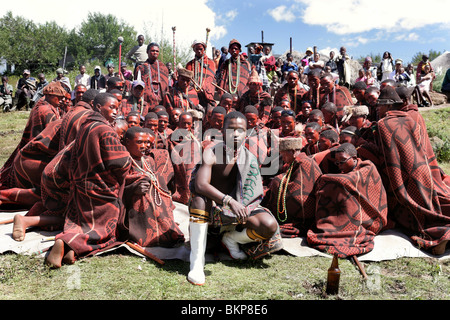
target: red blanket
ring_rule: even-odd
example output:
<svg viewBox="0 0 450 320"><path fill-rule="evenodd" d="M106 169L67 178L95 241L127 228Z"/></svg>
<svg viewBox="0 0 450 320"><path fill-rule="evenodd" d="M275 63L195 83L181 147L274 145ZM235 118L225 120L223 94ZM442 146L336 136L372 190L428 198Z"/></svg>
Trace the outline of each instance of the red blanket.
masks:
<svg viewBox="0 0 450 320"><path fill-rule="evenodd" d="M336 254L340 257L346 257L370 252L373 248L374 238L387 224L387 195L380 176L373 162L358 160L358 165L352 172L345 174L324 174L317 182L317 210L315 216L315 226L308 231L307 240L310 246L330 254Z"/></svg>
<svg viewBox="0 0 450 320"><path fill-rule="evenodd" d="M20 141L18 145L3 166L0 171L0 189L6 189L10 188L10 180L11 168L16 155L25 145L40 133L42 132L49 123L60 118L59 110L54 107L44 100L41 100L34 106L30 113L29 118Z"/></svg>
<svg viewBox="0 0 450 320"><path fill-rule="evenodd" d="M184 242L184 236L174 220L173 212L174 206L170 192L167 185L173 176L173 169L169 158L166 163L157 165L153 156L142 157L142 164L138 165L135 161L126 179L126 186L124 194L124 201L127 211L128 232L129 232L128 238L141 246L146 247L158 246L165 247L171 247ZM149 192L144 195L137 195L134 191L137 184L144 179L151 182L151 188ZM152 154L158 156L158 153L168 152L164 150L157 150Z"/></svg>
<svg viewBox="0 0 450 320"><path fill-rule="evenodd" d="M232 94L236 94L239 98L248 90L247 83L250 75L251 69L249 62L243 58L239 56L240 61L239 70L238 74L238 63L232 58L230 58L223 63L221 67L220 74L219 86L228 92ZM221 96L223 93L220 89L219 92ZM231 77L231 83L229 82Z"/></svg>
<svg viewBox="0 0 450 320"><path fill-rule="evenodd" d="M146 62L136 67L134 77L137 80L140 73L141 79L145 84L144 94L144 98L148 105L149 111L152 110L156 106L162 103L163 98L168 89L169 85L169 72L166 66L161 61L157 60L153 63L149 63L149 59Z"/></svg>
<svg viewBox="0 0 450 320"><path fill-rule="evenodd" d="M296 237L304 235L314 221L316 205L315 189L315 185L322 173L317 163L311 158L302 153L294 160L291 170L284 173L277 175L270 184L263 203L274 215L279 223L282 237ZM287 183L287 190L284 189Z"/></svg>
<svg viewBox="0 0 450 320"><path fill-rule="evenodd" d="M389 213L400 226L404 228L419 247L427 249L433 247L446 240L450 240L450 188L443 183L441 173L423 125L406 112L400 111L389 111L386 117L378 121L378 142L383 162L380 170L388 193L389 207Z"/></svg>
<svg viewBox="0 0 450 320"><path fill-rule="evenodd" d="M17 154L14 160L11 175L11 187L28 188L37 188L37 193L39 196L39 189L41 182L41 176L45 167L59 151L60 131L62 120L58 119L48 124L45 129L22 148Z"/></svg>
<svg viewBox="0 0 450 320"><path fill-rule="evenodd" d="M216 81L215 77L216 73L216 67L214 61L205 54L202 59L198 59L195 58L186 64L186 69L190 70L194 72L194 79L202 88L201 92L197 87L196 89L200 100L200 104L206 109L208 105L215 105L216 103L214 97L216 89L214 85ZM203 69L202 66L202 61L203 59Z"/></svg>
<svg viewBox="0 0 450 320"><path fill-rule="evenodd" d="M56 239L62 239L75 253L79 257L91 255L115 245L119 243L118 236L120 230L123 226L124 210L121 200L125 178L131 166L131 158L127 150L121 143L116 133L106 120L98 113L92 113L81 127L74 143L69 171L71 188L63 232L57 235Z"/></svg>

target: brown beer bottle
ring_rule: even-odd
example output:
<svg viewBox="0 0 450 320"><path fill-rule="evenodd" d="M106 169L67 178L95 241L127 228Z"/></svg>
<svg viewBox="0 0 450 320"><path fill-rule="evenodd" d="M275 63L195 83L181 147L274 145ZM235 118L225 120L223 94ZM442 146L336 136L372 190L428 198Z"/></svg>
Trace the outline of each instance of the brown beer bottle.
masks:
<svg viewBox="0 0 450 320"><path fill-rule="evenodd" d="M339 285L340 275L341 272L338 265L338 259L337 254L334 254L331 266L328 270L328 275L327 282L326 293L331 295L338 294L339 289Z"/></svg>

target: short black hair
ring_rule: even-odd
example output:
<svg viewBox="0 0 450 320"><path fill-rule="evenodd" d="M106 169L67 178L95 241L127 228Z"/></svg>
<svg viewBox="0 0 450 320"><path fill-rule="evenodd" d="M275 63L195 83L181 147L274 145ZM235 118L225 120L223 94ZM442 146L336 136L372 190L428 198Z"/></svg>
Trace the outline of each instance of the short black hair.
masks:
<svg viewBox="0 0 450 320"><path fill-rule="evenodd" d="M99 103L101 106L105 105L108 100L111 99L117 100L117 99L113 94L106 92L101 92L103 93L98 93L95 97L93 101L93 104L95 108ZM97 111L99 111L98 109Z"/></svg>
<svg viewBox="0 0 450 320"><path fill-rule="evenodd" d="M99 93L99 91L95 89L88 89L83 95L81 99L81 101L88 103L91 103Z"/></svg>
<svg viewBox="0 0 450 320"><path fill-rule="evenodd" d="M238 111L233 111L229 113L224 117L223 128L225 128L228 122L229 121L233 119L240 119L244 120L245 124L247 124L247 119L245 116L245 115Z"/></svg>
<svg viewBox="0 0 450 320"><path fill-rule="evenodd" d="M333 143L335 143L339 141L339 137L337 132L336 131L332 129L327 129L329 130L325 130L320 133L320 137L323 137L329 140Z"/></svg>
<svg viewBox="0 0 450 320"><path fill-rule="evenodd" d="M349 143L343 143L337 148L335 152L338 153L344 152L348 154L349 156L353 157L357 157L357 152L356 148L353 144Z"/></svg>
<svg viewBox="0 0 450 320"><path fill-rule="evenodd" d="M128 128L124 135L124 139L126 140L127 139L132 140L130 139L134 138L137 133L147 133L147 131L143 128L139 126L135 126Z"/></svg>

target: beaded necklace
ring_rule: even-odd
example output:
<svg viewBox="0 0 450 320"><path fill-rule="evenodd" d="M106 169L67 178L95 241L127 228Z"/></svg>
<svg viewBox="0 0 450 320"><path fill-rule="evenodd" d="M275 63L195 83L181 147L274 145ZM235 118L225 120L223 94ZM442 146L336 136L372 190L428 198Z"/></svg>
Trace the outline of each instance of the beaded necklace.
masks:
<svg viewBox="0 0 450 320"><path fill-rule="evenodd" d="M285 222L287 219L286 197L286 196L288 184L293 170L293 165L295 161L293 161L290 166L288 170L281 180L278 194L277 203L277 215L280 222ZM280 218L280 214L284 214L284 219ZM281 211L280 208L280 203L282 199L281 207Z"/></svg>
<svg viewBox="0 0 450 320"><path fill-rule="evenodd" d="M201 63L198 62L198 59L195 59L194 64L195 64L194 68L195 72L195 79L199 85L200 88L197 90L200 90L203 85L204 75L203 71L204 65L204 56L203 56L199 59L201 59ZM200 70L198 70L199 66L200 64ZM200 77L200 79L198 78ZM200 73L200 76L199 75Z"/></svg>
<svg viewBox="0 0 450 320"><path fill-rule="evenodd" d="M236 72L236 80L235 84L233 84L232 77L232 59L231 57L230 62L228 66L229 90L229 91L231 94L235 94L237 92L240 81L240 59L238 56L236 63L237 67Z"/></svg>
<svg viewBox="0 0 450 320"><path fill-rule="evenodd" d="M156 90L154 89L153 84L152 76L152 72L151 67L149 62L148 69L149 67L149 73L150 85L151 89L155 95L158 95L159 91L160 77L160 68L158 60L156 60L157 67L158 73L158 85Z"/></svg>
<svg viewBox="0 0 450 320"><path fill-rule="evenodd" d="M154 187L154 197L155 203L157 206L161 206L162 202L162 200L161 195L170 198L171 196L169 192L170 191L163 190L159 185L158 179L157 178L155 174L151 169L149 164L147 162L143 156L141 159L142 164L142 168L133 158L132 161L135 166L136 166L137 170L144 174L146 176L150 178L151 185ZM151 188L149 192L151 195Z"/></svg>

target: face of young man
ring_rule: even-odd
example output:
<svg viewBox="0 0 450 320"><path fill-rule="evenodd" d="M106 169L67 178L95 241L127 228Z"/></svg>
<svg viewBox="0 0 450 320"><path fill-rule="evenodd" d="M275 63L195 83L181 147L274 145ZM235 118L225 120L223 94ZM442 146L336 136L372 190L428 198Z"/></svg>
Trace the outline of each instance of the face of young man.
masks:
<svg viewBox="0 0 450 320"><path fill-rule="evenodd" d="M222 130L223 126L224 119L224 115L219 113L213 113L211 116L210 121L209 119L210 127L213 129Z"/></svg>
<svg viewBox="0 0 450 320"><path fill-rule="evenodd" d="M134 126L139 126L140 124L140 120L139 116L132 115L134 116L128 116L127 119L128 125L130 128Z"/></svg>
<svg viewBox="0 0 450 320"><path fill-rule="evenodd" d="M230 119L225 123L222 131L225 138L225 141L228 147L233 147L237 151L245 141L247 129L246 120L241 118L233 118L235 119Z"/></svg>
<svg viewBox="0 0 450 320"><path fill-rule="evenodd" d="M230 98L225 98L220 101L220 106L221 106L228 112L229 112L233 105L233 100Z"/></svg>
<svg viewBox="0 0 450 320"><path fill-rule="evenodd" d="M153 131L153 133L154 131L155 133L158 128L158 119L150 119L145 122L144 127L149 129Z"/></svg>
<svg viewBox="0 0 450 320"><path fill-rule="evenodd" d="M320 151L324 151L329 149L330 148L332 144L330 140L324 137L320 137L318 141L318 147Z"/></svg>
<svg viewBox="0 0 450 320"><path fill-rule="evenodd" d="M291 88L295 88L297 86L298 80L298 75L294 73L289 73L287 78L288 86Z"/></svg>
<svg viewBox="0 0 450 320"><path fill-rule="evenodd" d="M56 107L60 107L63 102L64 97L62 96L51 95L47 95L45 99L46 101L56 108Z"/></svg>
<svg viewBox="0 0 450 320"><path fill-rule="evenodd" d="M349 124L350 126L354 126L359 129L363 127L366 119L364 116L360 116L356 117L357 116L352 116L349 120Z"/></svg>
<svg viewBox="0 0 450 320"><path fill-rule="evenodd" d="M203 57L205 50L204 46L201 44L196 44L194 47L195 56L198 58L199 58Z"/></svg>
<svg viewBox="0 0 450 320"><path fill-rule="evenodd" d="M316 143L319 139L319 132L310 127L309 127L305 129L304 134L305 137L308 143L309 144L311 145Z"/></svg>
<svg viewBox="0 0 450 320"><path fill-rule="evenodd" d="M239 46L237 44L233 44L229 49L229 52L234 59L237 59L239 57L240 51Z"/></svg>
<svg viewBox="0 0 450 320"><path fill-rule="evenodd" d="M138 159L145 155L149 138L149 134L144 132L137 132L132 139L126 139L126 140L125 144L128 151L133 158Z"/></svg>
<svg viewBox="0 0 450 320"><path fill-rule="evenodd" d="M179 124L178 123L180 119L181 110L177 109L173 109L171 113L171 119L175 124Z"/></svg>
<svg viewBox="0 0 450 320"><path fill-rule="evenodd" d="M124 124L119 124L115 123L114 125L114 129L121 140L122 140L125 133L128 128L128 125Z"/></svg>
<svg viewBox="0 0 450 320"><path fill-rule="evenodd" d="M178 128L188 130L186 131L191 131L192 129L193 122L193 118L192 117L187 115L184 115L179 118L178 127Z"/></svg>
<svg viewBox="0 0 450 320"><path fill-rule="evenodd" d="M256 127L256 126L258 122L258 115L257 115L253 113L246 113L245 116L247 120L247 127L248 129L252 129L252 128Z"/></svg>
<svg viewBox="0 0 450 320"><path fill-rule="evenodd" d="M112 124L113 124L117 116L119 102L117 99L111 98L107 99L105 104L100 106L98 106L98 108L105 119Z"/></svg>
<svg viewBox="0 0 450 320"><path fill-rule="evenodd" d="M149 60L153 62L154 61L158 58L159 54L159 47L157 46L151 46L147 52L149 59Z"/></svg>
<svg viewBox="0 0 450 320"><path fill-rule="evenodd" d="M190 82L190 78L182 76L180 76L177 83L178 88L182 91L186 91L188 87Z"/></svg>
<svg viewBox="0 0 450 320"><path fill-rule="evenodd" d="M254 94L260 91L261 86L260 84L255 82L252 82L248 84L249 89L250 93Z"/></svg>
<svg viewBox="0 0 450 320"><path fill-rule="evenodd" d="M329 77L324 77L320 79L320 85L322 89L326 94L332 92L333 88L334 88L334 84L333 80Z"/></svg>
<svg viewBox="0 0 450 320"><path fill-rule="evenodd" d="M345 152L339 152L335 154L335 156L336 164L342 173L346 173L351 172L354 168L356 164L356 158L354 157L349 156L349 154Z"/></svg>
<svg viewBox="0 0 450 320"><path fill-rule="evenodd" d="M281 127L282 135L284 136L288 136L293 135L293 134L295 130L295 120L293 117L289 116L282 116L281 119Z"/></svg>
<svg viewBox="0 0 450 320"><path fill-rule="evenodd" d="M132 91L133 95L134 96L138 98L141 98L144 94L144 88L142 86L138 85L134 87L133 87Z"/></svg>
<svg viewBox="0 0 450 320"><path fill-rule="evenodd" d="M279 128L281 125L281 111L275 111L277 112L273 112L272 115L273 128Z"/></svg>
<svg viewBox="0 0 450 320"><path fill-rule="evenodd" d="M165 116L160 116L158 119L158 131L162 133L163 132L165 131L168 125L169 121L168 117L164 115Z"/></svg>
<svg viewBox="0 0 450 320"><path fill-rule="evenodd" d="M323 126L323 120L320 116L316 114L312 114L312 115L310 114L308 118L308 122L316 122L321 126Z"/></svg>

